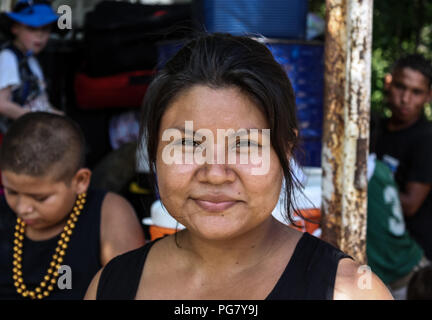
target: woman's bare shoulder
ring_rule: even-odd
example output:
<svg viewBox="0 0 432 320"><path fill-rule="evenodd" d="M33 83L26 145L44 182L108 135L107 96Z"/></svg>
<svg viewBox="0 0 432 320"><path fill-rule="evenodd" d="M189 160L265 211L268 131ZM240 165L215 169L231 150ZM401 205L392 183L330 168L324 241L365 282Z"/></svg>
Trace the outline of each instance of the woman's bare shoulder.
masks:
<svg viewBox="0 0 432 320"><path fill-rule="evenodd" d="M393 298L389 291L382 281L373 273L369 266L360 264L348 258L345 258L340 260L338 267L337 272L334 290L334 300L392 300Z"/></svg>

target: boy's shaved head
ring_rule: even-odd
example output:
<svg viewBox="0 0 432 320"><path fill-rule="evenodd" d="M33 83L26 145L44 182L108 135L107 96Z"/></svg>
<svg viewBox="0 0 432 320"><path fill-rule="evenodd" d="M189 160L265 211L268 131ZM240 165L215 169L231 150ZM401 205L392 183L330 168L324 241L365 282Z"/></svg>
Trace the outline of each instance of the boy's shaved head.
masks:
<svg viewBox="0 0 432 320"><path fill-rule="evenodd" d="M58 181L62 181L69 183L72 178L78 170L84 166L85 158L85 141L81 130L77 124L67 117L43 112L28 113L14 121L12 125L4 136L0 151L0 166L1 170L8 171L18 174L25 174L30 176L39 177L49 176Z"/></svg>

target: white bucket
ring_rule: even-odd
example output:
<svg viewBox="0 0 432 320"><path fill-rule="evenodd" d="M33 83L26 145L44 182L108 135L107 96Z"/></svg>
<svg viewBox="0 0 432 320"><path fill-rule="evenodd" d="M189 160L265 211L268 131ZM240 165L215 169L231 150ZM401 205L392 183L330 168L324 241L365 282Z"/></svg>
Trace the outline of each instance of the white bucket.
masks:
<svg viewBox="0 0 432 320"><path fill-rule="evenodd" d="M151 218L144 218L142 222L146 225L153 225L165 228L176 229L180 230L186 228L172 217L163 205L159 199L152 204L151 209Z"/></svg>

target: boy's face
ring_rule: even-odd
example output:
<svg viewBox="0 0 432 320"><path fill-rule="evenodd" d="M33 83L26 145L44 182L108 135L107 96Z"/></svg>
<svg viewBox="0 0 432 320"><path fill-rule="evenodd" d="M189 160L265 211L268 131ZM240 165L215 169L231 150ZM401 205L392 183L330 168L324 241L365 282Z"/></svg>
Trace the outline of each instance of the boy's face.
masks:
<svg viewBox="0 0 432 320"><path fill-rule="evenodd" d="M420 72L409 68L403 68L394 72L391 78L391 82L388 86L388 100L392 113L392 118L400 123L407 124L413 123L419 119L423 110L424 105L430 101L432 93L428 79Z"/></svg>
<svg viewBox="0 0 432 320"><path fill-rule="evenodd" d="M35 54L37 54L44 49L49 39L51 30L51 25L36 28L17 23L12 26L12 33L15 37L14 44L21 50L25 52L27 51L31 51Z"/></svg>
<svg viewBox="0 0 432 320"><path fill-rule="evenodd" d="M54 230L61 229L74 205L78 193L80 193L74 182L68 185L64 182L56 182L50 177L36 177L23 174L19 174L9 171L3 171L2 176L6 199L9 206L18 216L23 219L28 228L39 233L49 233Z"/></svg>

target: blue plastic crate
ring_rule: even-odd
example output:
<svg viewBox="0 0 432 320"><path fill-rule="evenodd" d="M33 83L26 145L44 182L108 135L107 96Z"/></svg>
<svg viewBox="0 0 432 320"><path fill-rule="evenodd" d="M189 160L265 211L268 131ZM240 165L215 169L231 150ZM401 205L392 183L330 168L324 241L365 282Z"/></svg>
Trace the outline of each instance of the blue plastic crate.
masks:
<svg viewBox="0 0 432 320"><path fill-rule="evenodd" d="M272 38L276 38L305 39L307 22L308 0L205 0L201 0L201 6L204 19L204 24L208 32L224 32L239 35L252 34L257 35L257 34Z"/></svg>
<svg viewBox="0 0 432 320"><path fill-rule="evenodd" d="M321 163L322 139L321 137L312 137L303 137L300 144L301 152L298 156L301 165L312 167L321 167Z"/></svg>

